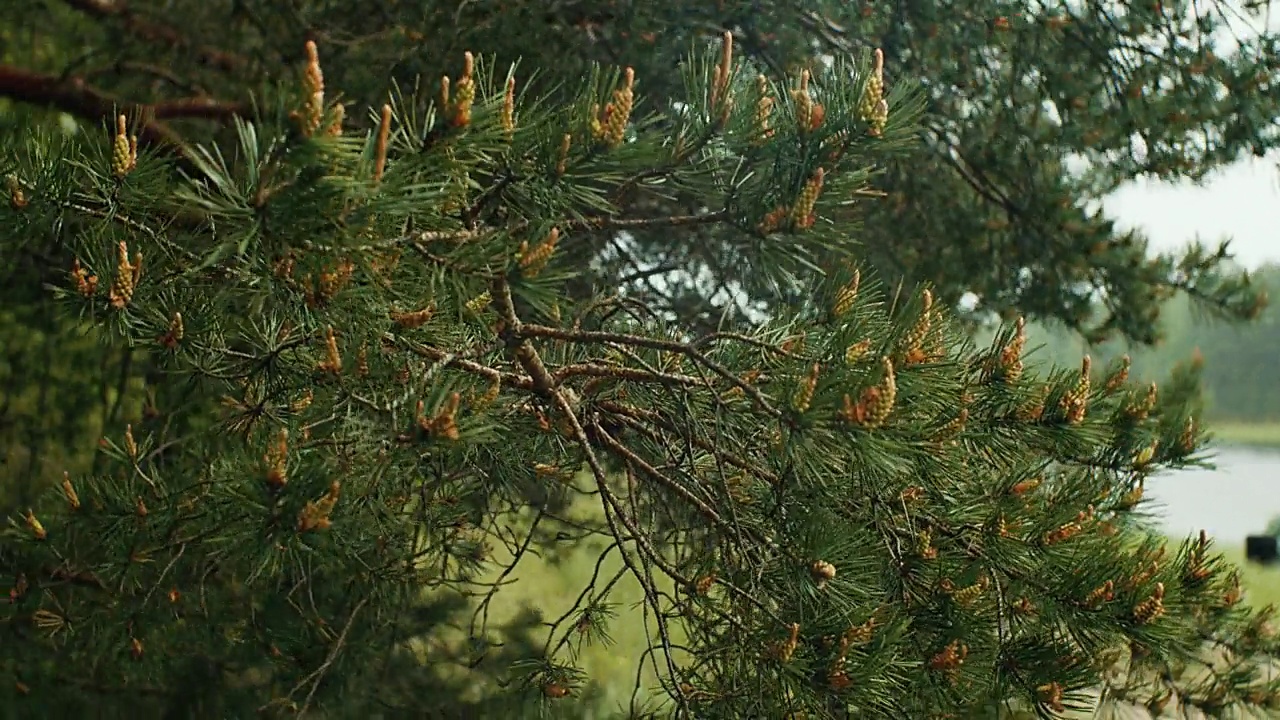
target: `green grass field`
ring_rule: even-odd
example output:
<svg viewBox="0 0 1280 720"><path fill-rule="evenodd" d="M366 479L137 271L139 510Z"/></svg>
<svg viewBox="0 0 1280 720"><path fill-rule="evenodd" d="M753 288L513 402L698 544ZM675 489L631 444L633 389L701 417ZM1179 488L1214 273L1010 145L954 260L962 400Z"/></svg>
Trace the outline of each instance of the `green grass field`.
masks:
<svg viewBox="0 0 1280 720"><path fill-rule="evenodd" d="M1218 444L1240 446L1257 447L1280 448L1280 422L1264 423L1244 423L1223 421L1210 423L1209 428Z"/></svg>
<svg viewBox="0 0 1280 720"><path fill-rule="evenodd" d="M1243 549L1238 547L1218 548L1226 558L1242 569L1242 584L1246 593L1245 599L1252 607L1263 607L1271 603L1280 608L1280 567L1264 567L1245 561Z"/></svg>

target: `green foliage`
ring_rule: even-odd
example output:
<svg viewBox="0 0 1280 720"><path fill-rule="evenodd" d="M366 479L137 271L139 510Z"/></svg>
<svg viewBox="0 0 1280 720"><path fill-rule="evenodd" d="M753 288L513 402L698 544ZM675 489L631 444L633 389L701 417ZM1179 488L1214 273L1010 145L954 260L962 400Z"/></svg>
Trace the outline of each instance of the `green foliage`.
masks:
<svg viewBox="0 0 1280 720"><path fill-rule="evenodd" d="M840 221L858 224L858 234L837 250L856 244L860 261L884 277L929 284L947 306L972 293L980 320L990 313L1061 322L1099 341L1117 334L1150 344L1162 300L1183 292L1207 309L1233 317L1252 317L1259 309L1257 290L1223 263L1228 255L1215 247L1153 257L1142 234L1119 230L1095 209L1100 198L1134 177L1199 179L1245 155L1262 155L1280 143L1277 34L1264 26L1270 2L1229 3L1176 0L1139 4L978 2L955 8L937 3L732 0L712 3L582 2L396 2L371 13L337 0L291 4L260 0L172 0L164 3L50 2L13 19L16 56L46 80L73 77L85 84L17 83L0 93L55 106L93 121L114 114L113 103L150 117L139 137L144 144L227 138L226 124L290 74L296 51L307 37L326 41L326 78L344 93L357 127L370 127L362 108L380 106L392 86L435 88L442 73L456 74L464 51L483 53L501 68L520 60L533 94L567 101L595 62L637 68L648 109L664 113L685 96L684 55L727 32L773 83L791 82L801 67L811 70L814 85L842 84L825 61L882 48L890 85L920 83L927 111L914 151L882 162L873 189L888 200L872 204L864 195ZM577 249L593 270L565 289L584 302L599 288L621 287L702 330L758 318L762 309L806 302L814 272L800 273L779 287L768 260L745 252L733 233L702 225L692 243L657 228L636 228L623 240L599 237ZM647 202L667 215L693 214L700 205L697 192L675 187ZM1093 312L1098 296L1108 298L1104 314ZM205 29L217 27L217 40L206 44ZM829 258L814 258L818 268L836 264Z"/></svg>
<svg viewBox="0 0 1280 720"><path fill-rule="evenodd" d="M1269 305L1254 322L1244 325L1207 322L1188 299L1182 296L1169 299L1162 310L1159 326L1160 342L1152 348L1119 341L1108 342L1089 348L1080 336L1060 327L1033 325L1029 328L1030 344L1037 347L1037 357L1055 364L1068 361L1087 351L1104 362L1114 361L1125 355L1131 356L1134 377L1148 382L1160 380L1181 364L1197 358L1202 363L1207 414L1224 438L1255 444L1274 445L1278 443L1273 425L1280 419L1280 386L1277 382L1275 359L1280 356L1280 309ZM1265 266L1250 274L1263 292L1280 286L1280 268Z"/></svg>
<svg viewBox="0 0 1280 720"><path fill-rule="evenodd" d="M1239 605L1232 572L1200 538L1169 552L1141 509L1147 475L1200 462L1198 368L1179 370L1157 399L1108 368L1025 368L1021 325L978 347L930 290L886 293L849 261L848 198L867 188L872 168L908 151L923 100L906 82L894 83L881 118L868 54L793 95L755 81L755 67L697 55L685 65L683 102L658 114L632 95L631 74L594 70L576 87L509 100L500 65L481 61L451 82L448 97L402 92L369 132L347 132L313 61L302 84L263 90L256 119L175 158L153 149L132 156L127 128L74 137L14 132L2 140L23 197L0 210L4 247L54 240L80 273L59 268L51 284L63 317L89 321L104 348L145 352L155 402L147 423L106 426L98 468L71 476L1 531L0 566L12 583L0 655L6 705L51 715L118 712L179 716L412 714L429 698L454 716L585 714L594 679L584 651L609 638L617 606L638 586L648 649L630 660L653 690L630 699L627 716L896 718L986 714L1002 704L1060 716L1100 686L1139 700L1166 695L1171 668L1202 663L1205 643L1230 648L1231 671L1177 690L1184 706L1267 708L1278 691L1256 668L1277 650L1259 615ZM750 328L698 332L645 298L618 291L578 298L589 250L603 239L650 230L694 246L703 227L750 258L761 287L792 288L826 257L846 256L803 302ZM566 612L503 619L485 614L487 600L528 582L526 557L550 564L596 541L602 558ZM765 134L756 112L763 91L776 102ZM668 215L670 197L687 199L697 210Z"/></svg>

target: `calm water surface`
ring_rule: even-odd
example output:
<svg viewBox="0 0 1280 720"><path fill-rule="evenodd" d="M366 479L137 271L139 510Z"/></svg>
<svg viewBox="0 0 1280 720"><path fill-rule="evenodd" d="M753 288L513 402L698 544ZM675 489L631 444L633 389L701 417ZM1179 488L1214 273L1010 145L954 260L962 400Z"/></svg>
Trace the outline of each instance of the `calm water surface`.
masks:
<svg viewBox="0 0 1280 720"><path fill-rule="evenodd" d="M1233 541L1242 542L1246 535L1261 532L1272 518L1280 515L1280 451L1221 447L1215 450L1214 470L1190 470L1156 476L1148 480L1147 491L1153 502L1147 509L1161 515L1169 532L1177 537L1203 529L1225 545Z"/></svg>

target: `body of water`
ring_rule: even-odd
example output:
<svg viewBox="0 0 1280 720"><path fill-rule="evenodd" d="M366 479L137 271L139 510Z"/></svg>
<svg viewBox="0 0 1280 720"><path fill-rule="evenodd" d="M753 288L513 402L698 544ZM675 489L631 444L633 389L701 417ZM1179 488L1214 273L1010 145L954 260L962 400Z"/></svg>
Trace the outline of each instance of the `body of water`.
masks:
<svg viewBox="0 0 1280 720"><path fill-rule="evenodd" d="M1222 447L1215 450L1213 461L1217 468L1210 470L1186 470L1149 478L1145 488L1152 501L1146 509L1162 517L1170 534L1179 537L1204 530L1224 545L1243 543L1245 535L1261 533L1273 518L1280 516L1280 450L1258 450L1232 447Z"/></svg>

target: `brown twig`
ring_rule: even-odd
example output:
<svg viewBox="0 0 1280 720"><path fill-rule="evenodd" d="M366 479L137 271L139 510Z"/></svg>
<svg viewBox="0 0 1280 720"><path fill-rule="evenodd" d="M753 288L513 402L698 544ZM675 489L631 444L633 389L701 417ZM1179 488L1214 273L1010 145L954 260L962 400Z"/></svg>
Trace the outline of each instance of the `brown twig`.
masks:
<svg viewBox="0 0 1280 720"><path fill-rule="evenodd" d="M62 78L58 76L34 72L10 65L0 63L0 95L22 103L52 107L79 117L100 120L112 118L119 114L131 115L140 118L137 134L140 144L180 150L184 144L181 137L162 121L168 119L203 119L223 121L246 114L247 107L238 103L230 103L200 97L145 104L132 103L118 99L89 85L82 77Z"/></svg>
<svg viewBox="0 0 1280 720"><path fill-rule="evenodd" d="M557 224L562 232L576 231L625 230L679 227L726 222L730 219L726 210L703 214L637 218L623 218L603 216L564 220ZM518 233L529 228L528 222L505 228L485 228L418 232L409 236L395 239L392 244L444 242L465 242L494 236L500 232L511 234Z"/></svg>
<svg viewBox="0 0 1280 720"><path fill-rule="evenodd" d="M194 46L189 37L172 26L148 20L136 13L125 0L63 0L71 7L99 19L112 18L119 20L126 30L143 39L165 45L173 49L192 50L199 63L228 72L238 72L250 65L246 59L233 53L206 46Z"/></svg>
<svg viewBox="0 0 1280 720"><path fill-rule="evenodd" d="M658 441L658 434L650 425L666 431L680 434L680 430L675 424L656 412L642 409L609 400L600 400L595 404L598 408L613 415L615 419L636 431L644 433L654 440ZM779 480L778 476L766 468L743 459L701 438L689 437L688 439L698 448L719 458L728 464L742 471L749 472L771 484L776 484Z"/></svg>
<svg viewBox="0 0 1280 720"><path fill-rule="evenodd" d="M708 520L721 529L731 533L733 529L713 508L682 485L670 478L611 436L594 418L591 423L594 434L611 453L657 483L679 496L692 505Z"/></svg>
<svg viewBox="0 0 1280 720"><path fill-rule="evenodd" d="M309 681L312 683L308 693L298 713L299 718L303 716L309 708L323 678L336 659L343 646L356 617L369 599L367 595L356 604L339 634L331 650L322 665L301 681L297 685L292 692L296 692Z"/></svg>
<svg viewBox="0 0 1280 720"><path fill-rule="evenodd" d="M622 381L662 384L691 387L696 386L706 387L711 385L701 378L687 375L653 371L595 363L581 363L562 367L553 373L553 377L562 380L569 377L583 377L610 378Z"/></svg>
<svg viewBox="0 0 1280 720"><path fill-rule="evenodd" d="M775 417L782 415L758 389L739 378L718 362L695 350L691 345L677 341L613 332L569 330L525 323L517 332L524 337L542 337L578 343L612 344L661 350L682 354L709 369L743 391L762 409Z"/></svg>
<svg viewBox="0 0 1280 720"><path fill-rule="evenodd" d="M437 362L442 362L446 365L486 378L487 380L500 382L503 386L530 390L534 389L534 382L530 377L501 371L483 364L468 360L457 354L450 353L425 345L405 343L405 347L413 353L430 360ZM395 343L395 336L388 333L383 338Z"/></svg>

